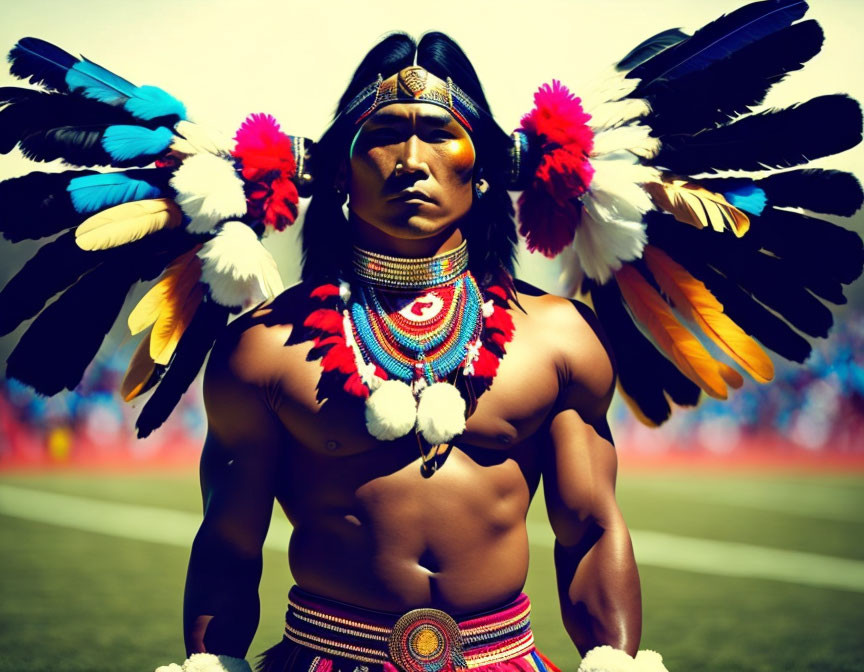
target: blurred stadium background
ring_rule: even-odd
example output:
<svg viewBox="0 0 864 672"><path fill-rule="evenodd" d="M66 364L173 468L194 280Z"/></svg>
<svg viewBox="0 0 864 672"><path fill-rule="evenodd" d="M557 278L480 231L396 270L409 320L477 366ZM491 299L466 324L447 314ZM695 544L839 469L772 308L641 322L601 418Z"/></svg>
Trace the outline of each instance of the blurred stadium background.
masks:
<svg viewBox="0 0 864 672"><path fill-rule="evenodd" d="M618 496L633 536L645 600L643 646L661 651L670 670L864 670L864 281L847 288L848 304L833 308L836 324L829 339L815 341L813 354L803 367L777 360L776 381L764 387L749 381L726 402L709 400L653 430L639 424L617 399L610 414L620 462ZM182 658L181 609L186 560L201 512L195 468L205 430L199 384L189 391L167 425L142 442L132 437L138 407L122 403L115 391L135 344L127 338L121 317L78 389L48 400L4 377L0 386L0 672L148 670ZM518 5L503 3L491 12L484 3L436 3L435 17L419 16L411 3L379 2L366 9L338 6L346 19L335 24L329 15L336 3L264 3L240 17L236 2L145 2L137 10L101 0L73 4L38 0L0 11L0 47L8 50L21 35L37 35L88 57L140 83L155 83L177 93L191 109L208 111L211 125L234 129L249 111L270 110L292 131L318 137L358 57L388 28L441 29L456 37L474 61L499 120L515 125L534 85L555 75L578 88L589 62L609 63L649 34L673 26L694 27L744 3L734 0L698 3L670 0L658 3L545 0L519 18L527 47L515 51L506 47ZM864 23L864 6L851 0L822 0L810 12L826 29L826 46L806 69L774 88L767 104L778 105L841 89L864 101L858 28ZM554 584L550 534L539 496L530 514L532 563L527 591L532 598L539 647L568 672L575 672L579 661L560 623ZM290 577L284 555L290 528L276 516L266 545L261 624L249 658L278 640ZM298 266L296 229L267 240L290 284ZM37 247L0 242L0 285L13 275ZM556 287L557 270L524 255L520 275L552 292ZM864 174L864 148L815 164ZM0 179L35 169L14 154L0 160ZM241 55L214 42L228 24L247 46ZM297 25L290 52L316 55L315 68L285 57L284 33ZM286 101L286 89L321 93L298 106ZM864 214L834 222L864 233ZM3 363L22 330L0 339ZM274 73L283 68L293 80L274 84ZM614 14L616 29L584 31L584 26L607 26ZM134 40L122 27L135 20ZM3 73L0 84L20 85ZM147 290L141 286L126 306Z"/></svg>

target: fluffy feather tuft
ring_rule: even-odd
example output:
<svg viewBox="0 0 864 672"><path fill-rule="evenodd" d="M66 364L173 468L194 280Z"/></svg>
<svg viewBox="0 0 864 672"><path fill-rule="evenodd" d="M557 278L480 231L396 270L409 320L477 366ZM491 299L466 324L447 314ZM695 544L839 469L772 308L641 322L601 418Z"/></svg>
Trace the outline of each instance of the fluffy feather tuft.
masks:
<svg viewBox="0 0 864 672"><path fill-rule="evenodd" d="M216 236L204 244L198 255L203 262L202 280L209 285L211 297L222 306L247 308L279 294L284 288L272 255L264 248L251 228L239 221L229 221L224 223Z"/></svg>

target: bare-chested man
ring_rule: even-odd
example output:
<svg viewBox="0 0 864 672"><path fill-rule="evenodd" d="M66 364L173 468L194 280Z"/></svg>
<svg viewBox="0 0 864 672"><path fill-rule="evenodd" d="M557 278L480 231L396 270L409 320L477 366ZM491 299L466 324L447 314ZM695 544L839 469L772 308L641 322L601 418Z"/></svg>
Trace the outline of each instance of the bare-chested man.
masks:
<svg viewBox="0 0 864 672"><path fill-rule="evenodd" d="M335 669L352 672L346 661L375 670L374 642L356 649L353 659L335 641L353 636L326 622L328 604L347 623L367 631L418 608L439 609L461 625L466 656L474 645L463 623L519 604L528 568L527 509L542 477L555 543L555 560L564 625L581 653L603 644L636 654L641 630L640 585L628 531L615 499L616 456L606 419L616 373L590 310L581 304L541 292L519 281L509 310L515 329L490 388L480 395L464 429L435 473L423 473L415 432L392 440L377 440L367 431L362 400L344 393L318 399L322 367L303 328L314 283L303 282L232 323L211 354L205 377L205 398L209 427L200 468L205 516L191 552L185 602L186 650L245 657L258 623L261 553L275 496L294 527L288 561L298 589L291 606L299 614L295 630L287 628L282 656L267 654L265 669L315 669L329 655ZM427 102L395 102L381 106L361 121L338 163L333 189L347 194L350 215L345 238L331 243L403 258L427 258L451 251L473 236L485 237L475 204L505 186L479 178L484 143L444 106ZM414 61L443 78L449 75L478 101L483 94L469 65L456 72L442 71L442 63L464 55L443 36L432 34L423 39L416 54L405 36L389 37L366 61L386 79ZM419 656L435 654L422 637L406 644ZM300 631L316 618L329 630ZM393 646L385 625L380 646ZM491 652L489 660L508 660L507 654ZM532 670L547 665L535 654ZM483 660L469 657L470 668ZM429 56L437 48L446 57ZM363 64L354 79L363 80Z"/></svg>

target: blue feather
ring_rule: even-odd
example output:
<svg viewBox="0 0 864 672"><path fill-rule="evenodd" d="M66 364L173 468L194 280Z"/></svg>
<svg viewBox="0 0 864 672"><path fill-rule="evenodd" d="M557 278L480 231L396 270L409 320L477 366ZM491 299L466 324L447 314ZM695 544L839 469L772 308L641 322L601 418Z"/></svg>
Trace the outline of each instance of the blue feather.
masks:
<svg viewBox="0 0 864 672"><path fill-rule="evenodd" d="M83 214L97 212L121 203L158 197L162 194L160 189L142 180L136 180L121 172L101 173L74 178L68 183L67 190L76 211Z"/></svg>
<svg viewBox="0 0 864 672"><path fill-rule="evenodd" d="M114 125L107 128L102 139L102 145L112 158L118 161L123 161L146 155L158 155L165 151L174 139L173 131L163 126L153 130L138 126L126 125Z"/></svg>
<svg viewBox="0 0 864 672"><path fill-rule="evenodd" d="M181 119L186 119L186 111L185 106L182 102L159 87L144 85L136 88L132 97L126 102L125 107L130 113L139 118L147 120L166 115L176 115Z"/></svg>
<svg viewBox="0 0 864 672"><path fill-rule="evenodd" d="M762 214L767 202L766 192L752 183L748 183L730 190L723 192L723 196L732 206L758 216Z"/></svg>
<svg viewBox="0 0 864 672"><path fill-rule="evenodd" d="M93 62L86 59L77 63L67 72L66 81L70 91L84 89L80 93L89 98L95 99L108 104L121 104L134 93L136 86L122 78Z"/></svg>

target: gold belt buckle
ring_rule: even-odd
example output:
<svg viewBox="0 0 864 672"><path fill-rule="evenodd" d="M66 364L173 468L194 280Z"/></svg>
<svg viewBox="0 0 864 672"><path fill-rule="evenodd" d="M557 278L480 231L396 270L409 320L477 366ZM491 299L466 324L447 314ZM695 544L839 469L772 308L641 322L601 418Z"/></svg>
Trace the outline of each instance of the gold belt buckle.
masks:
<svg viewBox="0 0 864 672"><path fill-rule="evenodd" d="M400 617L393 629L388 642L389 652L394 663L404 672L438 672L443 669L468 669L462 652L463 646L462 636L458 625L452 617L445 612L429 608L422 608L410 611Z"/></svg>

